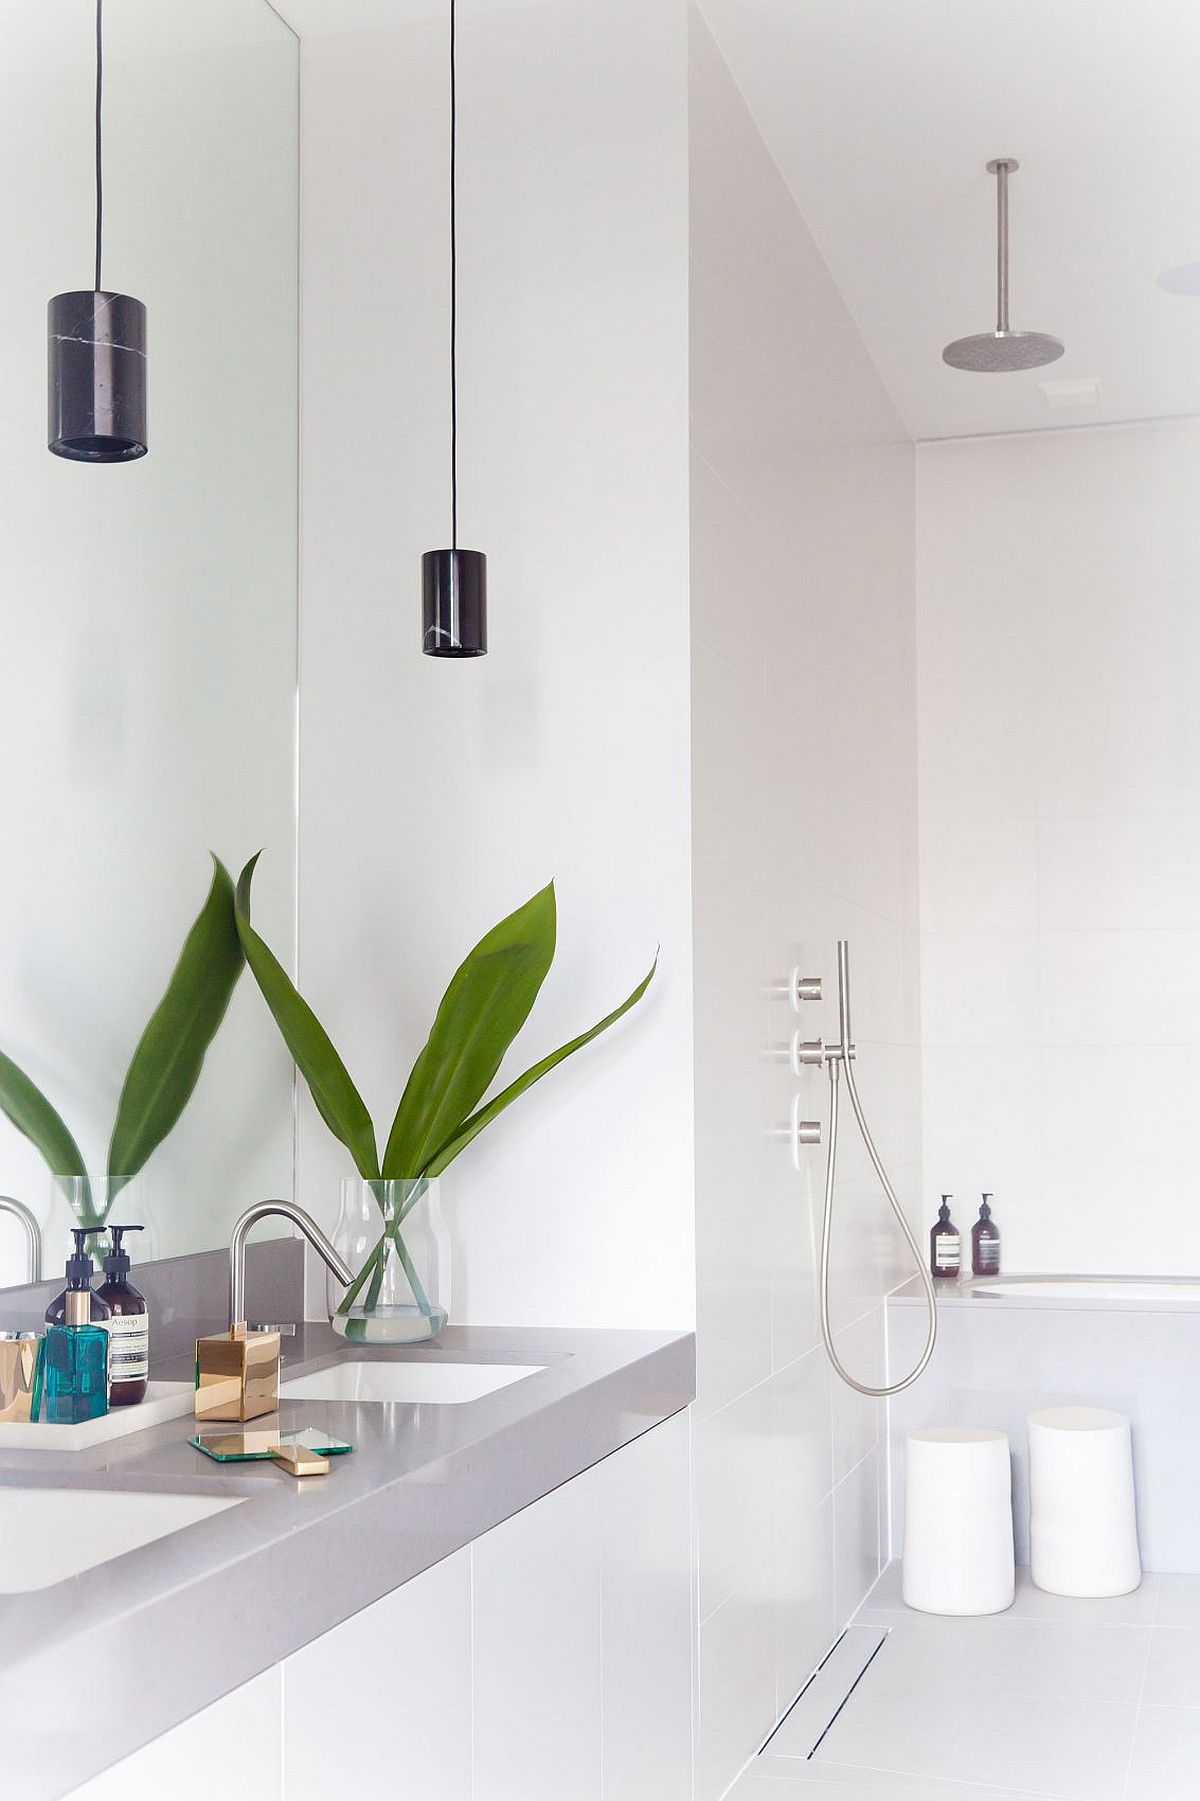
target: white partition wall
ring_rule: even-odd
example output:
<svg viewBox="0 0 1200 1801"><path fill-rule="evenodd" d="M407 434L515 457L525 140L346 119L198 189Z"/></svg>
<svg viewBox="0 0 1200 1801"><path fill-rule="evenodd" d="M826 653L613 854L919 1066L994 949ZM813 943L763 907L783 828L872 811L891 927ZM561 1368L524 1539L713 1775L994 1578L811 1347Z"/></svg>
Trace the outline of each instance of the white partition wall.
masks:
<svg viewBox="0 0 1200 1801"><path fill-rule="evenodd" d="M861 1088L899 1192L914 1199L919 1175L917 1004L913 452L847 310L701 19L693 17L691 81L692 667L699 1393L696 1432L700 1628L697 1796L715 1801L790 1702L878 1572L884 1474L879 1408L833 1381L817 1336L815 1266L823 1150L808 1151L798 1175L785 1143L771 1137L800 1090L805 1117L827 1117L825 1076L812 1070L799 1082L772 1056L798 1024L806 1037L836 1036L836 938L852 941ZM842 1354L867 1381L882 1380L882 1296L903 1271L901 1242L851 1126L842 1149L832 1308ZM799 1020L770 989L797 962L825 979L826 1003Z"/></svg>

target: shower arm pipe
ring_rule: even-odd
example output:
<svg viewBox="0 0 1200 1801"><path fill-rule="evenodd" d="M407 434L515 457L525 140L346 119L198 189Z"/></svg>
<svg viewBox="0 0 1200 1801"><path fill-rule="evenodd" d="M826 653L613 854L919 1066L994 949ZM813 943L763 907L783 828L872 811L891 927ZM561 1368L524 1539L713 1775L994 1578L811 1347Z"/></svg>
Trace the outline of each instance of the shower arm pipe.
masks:
<svg viewBox="0 0 1200 1801"><path fill-rule="evenodd" d="M997 183L997 335L1009 333L1009 237L1008 182L1010 164L1007 159L999 159L995 164Z"/></svg>
<svg viewBox="0 0 1200 1801"><path fill-rule="evenodd" d="M820 1258L819 1304L822 1338L833 1369L848 1386L871 1398L886 1398L899 1393L917 1381L927 1367L935 1348L937 1332L936 1295L928 1268L879 1155L866 1120L853 1067L855 1052L851 1032L848 941L838 941L839 1011L841 1043L825 1050L830 1086L830 1114ZM844 1065L848 1091L858 1126L872 1164L911 1253L925 1291L929 1318L928 1332L923 1352L911 1372L896 1383L879 1386L863 1384L850 1374L838 1356L831 1329L829 1298L833 1211L840 1105L840 1074Z"/></svg>

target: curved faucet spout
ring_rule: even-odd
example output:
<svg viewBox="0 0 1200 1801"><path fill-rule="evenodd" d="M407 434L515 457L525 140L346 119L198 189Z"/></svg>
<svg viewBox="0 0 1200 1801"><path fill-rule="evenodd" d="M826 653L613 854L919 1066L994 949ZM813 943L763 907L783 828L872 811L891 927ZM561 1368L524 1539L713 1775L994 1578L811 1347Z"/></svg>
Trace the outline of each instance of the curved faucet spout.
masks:
<svg viewBox="0 0 1200 1801"><path fill-rule="evenodd" d="M229 1301L231 1329L244 1322L245 1268L245 1250L248 1233L259 1220L273 1216L283 1217L298 1229L319 1254L329 1269L347 1287L353 1280L353 1274L322 1230L307 1212L293 1203L282 1200L268 1200L251 1206L240 1217L234 1226L230 1247Z"/></svg>
<svg viewBox="0 0 1200 1801"><path fill-rule="evenodd" d="M41 1280L41 1231L36 1217L24 1203L12 1196L0 1195L0 1213L8 1213L18 1221L25 1235L27 1255L27 1282L31 1284Z"/></svg>

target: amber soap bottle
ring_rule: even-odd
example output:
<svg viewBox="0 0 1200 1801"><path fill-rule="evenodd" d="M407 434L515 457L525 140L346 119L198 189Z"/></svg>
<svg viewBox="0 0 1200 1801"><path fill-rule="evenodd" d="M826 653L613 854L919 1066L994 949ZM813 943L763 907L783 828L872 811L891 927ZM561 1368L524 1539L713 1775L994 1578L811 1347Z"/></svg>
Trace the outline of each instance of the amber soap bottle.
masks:
<svg viewBox="0 0 1200 1801"><path fill-rule="evenodd" d="M148 1382L149 1314L146 1299L127 1279L132 1259L122 1245L126 1232L143 1230L143 1226L118 1226L111 1229L113 1250L104 1260L105 1279L96 1292L109 1309L109 1406L114 1407L139 1403L145 1398Z"/></svg>
<svg viewBox="0 0 1200 1801"><path fill-rule="evenodd" d="M993 1196L984 1192L978 1220L972 1228L972 1272L976 1277L993 1276L1000 1274L1000 1233L991 1216L990 1202Z"/></svg>
<svg viewBox="0 0 1200 1801"><path fill-rule="evenodd" d="M949 1205L954 1196L943 1194L937 1221L931 1230L930 1239L930 1269L933 1276L940 1278L958 1278L961 1267L961 1237L951 1220Z"/></svg>

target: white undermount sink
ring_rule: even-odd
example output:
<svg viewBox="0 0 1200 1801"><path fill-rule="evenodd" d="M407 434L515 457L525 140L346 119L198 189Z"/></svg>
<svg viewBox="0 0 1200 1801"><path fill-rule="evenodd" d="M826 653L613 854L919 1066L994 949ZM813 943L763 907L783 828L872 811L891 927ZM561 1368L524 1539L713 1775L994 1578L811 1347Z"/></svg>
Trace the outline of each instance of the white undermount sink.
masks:
<svg viewBox="0 0 1200 1801"><path fill-rule="evenodd" d="M461 1404L472 1401L537 1373L546 1366L486 1364L348 1360L281 1384L280 1398L375 1403Z"/></svg>
<svg viewBox="0 0 1200 1801"><path fill-rule="evenodd" d="M0 1594L23 1593L46 1588L240 1504L240 1499L105 1490L20 1488L0 1488Z"/></svg>

